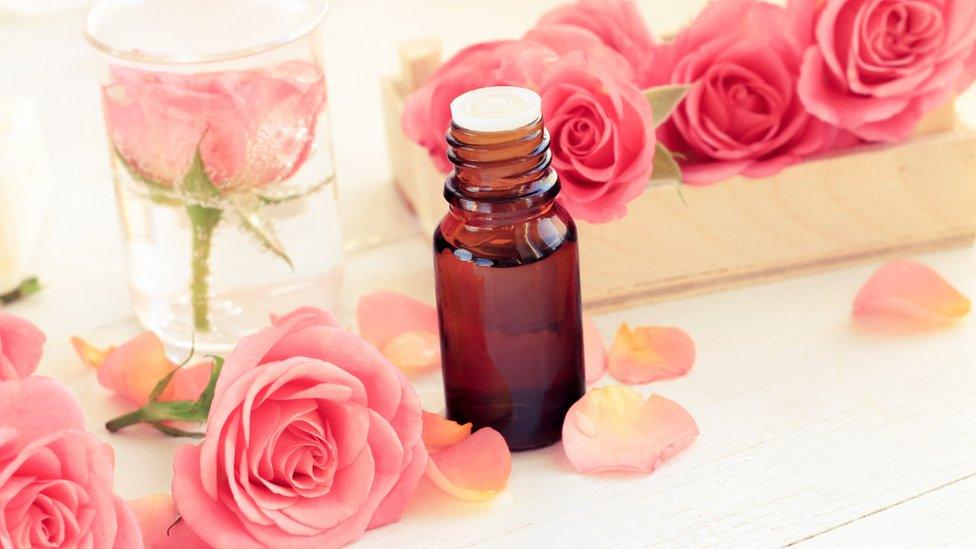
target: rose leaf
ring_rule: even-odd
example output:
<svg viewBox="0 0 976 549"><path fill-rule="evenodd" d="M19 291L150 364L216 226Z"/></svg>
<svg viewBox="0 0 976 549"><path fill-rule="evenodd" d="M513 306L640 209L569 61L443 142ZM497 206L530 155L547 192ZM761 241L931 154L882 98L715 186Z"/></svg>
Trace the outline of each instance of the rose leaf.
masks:
<svg viewBox="0 0 976 549"><path fill-rule="evenodd" d="M671 115L676 107L684 98L691 87L690 85L676 84L649 88L643 92L652 109L652 118L654 126L658 127L666 121Z"/></svg>

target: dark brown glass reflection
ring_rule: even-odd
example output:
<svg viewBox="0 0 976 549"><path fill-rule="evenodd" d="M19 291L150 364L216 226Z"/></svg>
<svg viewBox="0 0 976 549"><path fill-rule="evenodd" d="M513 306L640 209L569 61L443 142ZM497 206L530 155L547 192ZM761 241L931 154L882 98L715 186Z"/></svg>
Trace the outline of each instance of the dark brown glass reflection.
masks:
<svg viewBox="0 0 976 549"><path fill-rule="evenodd" d="M490 426L502 433L514 451L546 446L560 439L563 419L569 407L584 394L584 381L577 234L573 219L554 200L559 191L559 180L550 165L549 136L541 120L513 131L480 133L453 126L448 133L449 157L456 167L446 181L444 194L451 208L434 234L436 284L448 417L459 422L471 422L477 427Z"/></svg>

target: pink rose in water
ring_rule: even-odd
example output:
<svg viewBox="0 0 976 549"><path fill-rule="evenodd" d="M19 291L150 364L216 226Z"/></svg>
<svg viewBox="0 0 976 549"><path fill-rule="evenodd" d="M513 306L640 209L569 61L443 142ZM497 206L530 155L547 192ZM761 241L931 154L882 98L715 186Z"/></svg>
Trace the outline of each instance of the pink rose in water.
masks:
<svg viewBox="0 0 976 549"><path fill-rule="evenodd" d="M669 120L659 130L659 137L667 148L683 155L682 165L684 182L694 184L714 183L738 174L754 177L768 176L812 153L822 150L832 142L832 130L806 111L795 91L801 56L806 45L790 32L786 10L778 6L752 0L718 0L707 7L690 26L679 34L670 48L670 63L657 68L656 84L692 84L692 88Z"/></svg>
<svg viewBox="0 0 976 549"><path fill-rule="evenodd" d="M542 16L539 22L539 26L554 25L565 25L588 30L596 36L606 45L623 56L633 69L638 85L644 87L648 86L650 74L657 59L658 48L651 33L633 0L580 0L574 4L559 7Z"/></svg>
<svg viewBox="0 0 976 549"><path fill-rule="evenodd" d="M341 328L334 317L318 309L301 309L274 321L272 326L243 340L225 362L216 389L204 442L178 449L172 494L187 526L205 542L214 547L240 549L263 547L286 548L337 547L359 538L365 530L397 521L425 470L428 457L423 443L420 401L405 377L367 341Z"/></svg>
<svg viewBox="0 0 976 549"><path fill-rule="evenodd" d="M42 352L46 337L35 325L25 319L0 311L0 380L12 380L24 378L32 374L36 369L42 356Z"/></svg>
<svg viewBox="0 0 976 549"><path fill-rule="evenodd" d="M822 120L850 131L864 139L889 142L906 139L924 115L949 99L954 92L968 85L976 74L976 2L967 0L790 0L795 29L812 34L815 41L805 52L799 84L799 93L807 109Z"/></svg>
<svg viewBox="0 0 976 549"><path fill-rule="evenodd" d="M63 386L48 378L33 376L22 381L0 381L0 546L7 548L36 547L86 547L94 549L139 549L143 544L136 518L123 501L113 493L114 459L112 449L85 431L81 408L76 400Z"/></svg>
<svg viewBox="0 0 976 549"><path fill-rule="evenodd" d="M110 140L116 151L131 169L154 183L169 187L179 186L190 167L198 147L208 177L222 191L256 188L285 180L301 167L313 144L316 120L326 97L323 73L315 64L301 61L289 61L267 70L183 74L171 72L153 72L116 66L111 68L112 83L103 87L103 110Z"/></svg>

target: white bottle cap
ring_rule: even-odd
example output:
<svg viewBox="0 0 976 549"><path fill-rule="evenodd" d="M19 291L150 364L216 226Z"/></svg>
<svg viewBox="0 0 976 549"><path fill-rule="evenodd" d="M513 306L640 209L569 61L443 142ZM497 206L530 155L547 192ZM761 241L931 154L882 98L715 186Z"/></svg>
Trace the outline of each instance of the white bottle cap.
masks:
<svg viewBox="0 0 976 549"><path fill-rule="evenodd" d="M453 121L456 125L468 130L480 132L496 132L513 130L530 124L541 117L541 97L535 92L525 88L510 86L483 87L469 91L455 98L450 104Z"/></svg>

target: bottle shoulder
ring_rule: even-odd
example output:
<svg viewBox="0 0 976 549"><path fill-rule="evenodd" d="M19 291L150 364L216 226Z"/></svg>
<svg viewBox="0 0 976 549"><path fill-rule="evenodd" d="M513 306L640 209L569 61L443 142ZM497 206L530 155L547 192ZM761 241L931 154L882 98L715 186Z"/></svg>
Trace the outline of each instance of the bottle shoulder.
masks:
<svg viewBox="0 0 976 549"><path fill-rule="evenodd" d="M450 253L465 261L494 266L515 266L534 262L544 259L564 247L577 245L577 230L572 217L559 204L553 204L544 214L500 225L486 225L466 219L464 214L452 211L445 216L434 232L434 249L436 254Z"/></svg>

